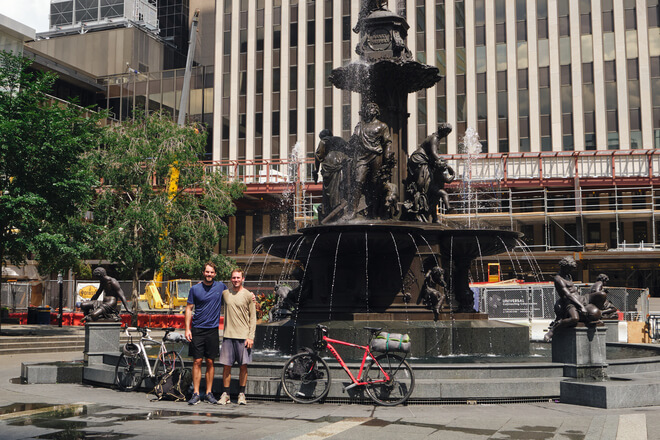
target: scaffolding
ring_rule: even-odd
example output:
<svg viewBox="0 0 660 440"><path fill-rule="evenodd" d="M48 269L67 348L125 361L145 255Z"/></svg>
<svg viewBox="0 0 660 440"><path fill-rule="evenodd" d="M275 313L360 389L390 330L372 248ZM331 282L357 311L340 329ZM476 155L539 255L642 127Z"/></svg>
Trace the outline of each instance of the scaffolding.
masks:
<svg viewBox="0 0 660 440"><path fill-rule="evenodd" d="M443 211L439 212L446 220L471 218L498 227L520 230L522 225L535 225L542 224L544 229L544 243L528 246L548 250L571 249L578 247L594 250L613 248L621 250L649 250L660 249L658 225L660 210L660 189L651 186L631 187L622 187L615 186L607 188L550 188L526 189L481 187L474 190L469 203L461 192L450 193L450 201L454 210L451 215ZM582 229L587 223L609 221L616 225L616 231L612 231L613 241L604 244L602 239L595 241L590 239L586 230L578 232L575 236L562 225L574 223ZM623 222L651 222L646 233L635 234L632 241L626 240L622 226ZM558 228L571 237L573 241L562 246L554 244L550 234L553 227Z"/></svg>

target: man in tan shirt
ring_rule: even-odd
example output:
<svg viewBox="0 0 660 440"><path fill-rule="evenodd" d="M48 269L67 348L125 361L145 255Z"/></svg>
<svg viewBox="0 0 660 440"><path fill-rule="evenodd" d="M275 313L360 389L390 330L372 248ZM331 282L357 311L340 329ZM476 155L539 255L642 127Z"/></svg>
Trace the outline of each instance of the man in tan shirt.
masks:
<svg viewBox="0 0 660 440"><path fill-rule="evenodd" d="M223 292L224 320L224 326L223 341L220 354L220 362L223 366L223 384L224 388L219 403L225 405L231 402L228 393L231 381L231 368L234 363L239 363L239 389L238 404L246 405L245 391L247 380L247 371L248 365L252 360L252 350L256 327L256 308L253 294L242 286L245 278L243 270L235 268L231 275L231 287Z"/></svg>

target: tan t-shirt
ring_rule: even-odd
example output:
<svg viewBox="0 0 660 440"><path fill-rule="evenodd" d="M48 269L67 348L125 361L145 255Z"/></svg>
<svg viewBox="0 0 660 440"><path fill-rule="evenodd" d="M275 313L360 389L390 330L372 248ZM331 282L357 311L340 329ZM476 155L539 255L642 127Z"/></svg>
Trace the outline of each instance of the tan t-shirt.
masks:
<svg viewBox="0 0 660 440"><path fill-rule="evenodd" d="M256 328L256 308L253 299L252 293L243 287L236 293L232 289L224 290L223 295L224 325L223 337L235 339L250 339L254 340Z"/></svg>

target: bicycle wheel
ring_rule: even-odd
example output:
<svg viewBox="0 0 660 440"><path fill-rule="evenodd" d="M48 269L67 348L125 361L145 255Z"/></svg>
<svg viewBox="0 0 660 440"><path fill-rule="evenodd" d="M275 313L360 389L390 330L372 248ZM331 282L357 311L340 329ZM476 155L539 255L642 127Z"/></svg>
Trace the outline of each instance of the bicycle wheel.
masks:
<svg viewBox="0 0 660 440"><path fill-rule="evenodd" d="M283 368L281 380L282 386L286 394L294 401L300 403L312 403L322 400L328 393L331 381L329 369L325 361L316 354L312 353L300 353L290 358Z"/></svg>
<svg viewBox="0 0 660 440"><path fill-rule="evenodd" d="M183 363L182 359L179 354L175 351L168 351L156 360L154 371L155 376L158 377L168 372L170 372L178 368L183 369Z"/></svg>
<svg viewBox="0 0 660 440"><path fill-rule="evenodd" d="M367 385L365 386L367 393L372 400L378 404L386 406L394 406L398 404L406 402L412 393L414 388L415 382L412 370L408 363L401 357L397 355L389 353L385 353L376 357L376 362L371 362L367 368L366 373L366 379ZM384 381L385 376L383 372L386 372L389 377L389 381Z"/></svg>
<svg viewBox="0 0 660 440"><path fill-rule="evenodd" d="M143 358L139 356L127 356L122 353L119 358L115 370L115 383L120 390L125 391L131 391L137 389L141 383L144 376L144 372L145 366Z"/></svg>

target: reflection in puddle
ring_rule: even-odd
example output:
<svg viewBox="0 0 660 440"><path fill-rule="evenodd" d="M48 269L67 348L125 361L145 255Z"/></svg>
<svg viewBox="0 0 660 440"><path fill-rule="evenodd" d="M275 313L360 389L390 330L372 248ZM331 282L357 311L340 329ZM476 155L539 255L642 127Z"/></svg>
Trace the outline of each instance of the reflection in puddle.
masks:
<svg viewBox="0 0 660 440"><path fill-rule="evenodd" d="M53 406L52 404L40 403L16 403L0 407L0 415L11 413L15 413L19 412L30 411L47 407Z"/></svg>

